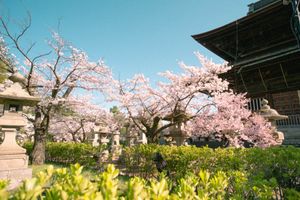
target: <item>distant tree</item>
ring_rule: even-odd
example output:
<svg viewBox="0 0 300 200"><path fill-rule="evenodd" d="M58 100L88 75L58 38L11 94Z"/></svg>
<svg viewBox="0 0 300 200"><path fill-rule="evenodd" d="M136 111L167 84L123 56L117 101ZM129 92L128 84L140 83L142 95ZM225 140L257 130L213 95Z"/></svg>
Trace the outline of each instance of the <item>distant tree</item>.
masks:
<svg viewBox="0 0 300 200"><path fill-rule="evenodd" d="M7 70L7 65L6 67L5 63L0 60L0 83L3 83L7 78L6 74Z"/></svg>
<svg viewBox="0 0 300 200"><path fill-rule="evenodd" d="M120 111L118 107L116 106L112 106L114 107L110 108L110 112L116 114L114 113L119 113Z"/></svg>
<svg viewBox="0 0 300 200"><path fill-rule="evenodd" d="M95 127L95 122L101 122L102 124L106 124L111 123L111 119L113 116L109 113L97 105L91 103L88 97L84 98L80 97L72 97L73 100L69 99L68 103L64 104L64 107L60 107L53 115L50 121L49 131L53 136L55 140L62 141L85 142L88 138L88 134L90 134L94 131Z"/></svg>

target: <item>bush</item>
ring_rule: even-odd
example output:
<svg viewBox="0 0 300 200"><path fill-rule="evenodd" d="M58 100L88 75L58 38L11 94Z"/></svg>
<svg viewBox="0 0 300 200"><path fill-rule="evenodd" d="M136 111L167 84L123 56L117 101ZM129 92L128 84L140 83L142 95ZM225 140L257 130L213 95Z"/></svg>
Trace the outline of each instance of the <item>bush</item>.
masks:
<svg viewBox="0 0 300 200"><path fill-rule="evenodd" d="M181 146L179 147L173 146L145 145L135 146L136 147L126 148L123 151L123 161L129 173L132 173L144 177L153 177L157 176L157 171L153 159L154 154L157 152L161 153L167 164L165 170L169 172L171 179L176 180L186 176L188 174L198 174L202 168L202 170L207 170L213 173L219 171L223 171L227 173L232 173L235 171L242 172L249 181L250 185L258 185L262 184L266 185L271 184L272 186L274 182L278 183L278 187L273 189L279 196L283 196L288 189L292 189L296 191L300 192L300 149L293 147L275 147L263 149L257 148L242 149L236 148L225 148L211 149L207 147L199 148L192 146Z"/></svg>
<svg viewBox="0 0 300 200"><path fill-rule="evenodd" d="M125 200L148 199L158 200L171 199L176 200L203 199L272 199L273 195L272 191L275 186L268 183L264 184L259 184L249 187L247 178L244 174L239 172L230 174L220 171L213 174L206 170L200 170L198 175L192 174L176 181L175 185L167 178L162 175L159 179L153 179L147 180L137 177L132 178L124 182L127 187L122 191L120 191L120 185L118 179L118 170L112 165L108 165L106 171L95 177L94 182L82 175L82 168L78 163L68 168L55 169L51 166L45 171L40 172L36 178L26 180L13 192L9 193L6 189L7 183L4 181L0 181L0 192L2 200L13 199L19 199L17 200L29 199L33 200L38 199L54 200L61 199L87 199L112 200L121 199ZM293 197L300 194L295 191L289 192Z"/></svg>
<svg viewBox="0 0 300 200"><path fill-rule="evenodd" d="M157 177L158 173L153 159L156 152L161 153L167 164L165 171L168 172L169 179L174 183L183 178L192 174L198 174L202 169L210 172L212 176L216 175L220 170L230 177L228 180L230 182L228 191L249 191L243 194L243 198L259 193L273 193L280 197L290 197L299 195L300 189L300 149L293 147L275 147L263 149L257 148L242 149L234 148L224 148L212 149L207 147L199 148L192 146L163 146L150 144L148 145L142 145L124 148L122 153L121 160L129 175L136 175L146 179ZM66 143L48 143L46 147L46 161L50 161L64 164L79 163L89 167L97 167L95 156L100 154L104 147L95 148L88 144ZM24 144L29 154L32 150L32 144ZM240 182L244 182L241 186ZM1 184L0 186L0 194L1 192Z"/></svg>
<svg viewBox="0 0 300 200"><path fill-rule="evenodd" d="M97 165L98 157L100 154L105 148L105 146L103 146L93 147L92 145L83 143L62 143L48 142L46 145L46 162L53 162L63 164L73 164L78 163L84 165L88 167L96 167ZM33 144L31 143L25 143L23 146L27 151L28 156L29 154L30 156L33 148Z"/></svg>

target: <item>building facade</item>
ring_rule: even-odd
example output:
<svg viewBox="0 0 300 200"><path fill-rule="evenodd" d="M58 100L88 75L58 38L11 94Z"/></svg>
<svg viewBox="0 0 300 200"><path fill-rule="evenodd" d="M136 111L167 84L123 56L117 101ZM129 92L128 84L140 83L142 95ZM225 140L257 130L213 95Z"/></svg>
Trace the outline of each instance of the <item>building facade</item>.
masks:
<svg viewBox="0 0 300 200"><path fill-rule="evenodd" d="M268 100L271 107L275 109L281 114L289 116L289 119L278 121L278 128L285 133L285 144L300 145L300 33L298 0L261 0L249 5L249 11L247 15L230 23L223 26L207 32L198 34L191 36L199 43L228 62L234 67L230 71L223 75L229 82L231 88L237 92L246 92L251 101L249 104L249 108L254 111L260 109L260 101L264 98Z"/></svg>

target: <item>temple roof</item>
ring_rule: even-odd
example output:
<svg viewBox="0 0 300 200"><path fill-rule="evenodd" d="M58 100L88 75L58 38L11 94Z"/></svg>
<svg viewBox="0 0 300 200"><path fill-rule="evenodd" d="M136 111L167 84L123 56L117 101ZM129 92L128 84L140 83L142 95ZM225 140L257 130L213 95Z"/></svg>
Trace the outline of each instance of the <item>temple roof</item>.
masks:
<svg viewBox="0 0 300 200"><path fill-rule="evenodd" d="M275 1L271 4L248 15L221 27L215 29L210 31L192 36L195 40L222 58L235 66L256 64L260 62L263 62L288 55L294 53L299 52L298 44L292 26L293 26L291 17L293 12L291 4L283 5L282 0L278 1Z"/></svg>

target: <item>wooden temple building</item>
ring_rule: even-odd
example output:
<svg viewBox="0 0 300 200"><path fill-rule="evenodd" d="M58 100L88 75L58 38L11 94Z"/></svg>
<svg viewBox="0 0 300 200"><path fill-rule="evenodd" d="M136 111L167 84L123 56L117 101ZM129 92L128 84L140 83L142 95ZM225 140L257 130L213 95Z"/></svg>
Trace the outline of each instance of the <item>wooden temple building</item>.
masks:
<svg viewBox="0 0 300 200"><path fill-rule="evenodd" d="M271 107L275 109L281 114L288 115L289 119L278 121L278 128L285 133L285 144L300 145L300 42L299 7L298 0L261 0L249 5L249 11L247 15L228 24L210 31L192 36L199 43L228 62L234 67L223 76L230 82L230 87L237 92L246 92L251 99L248 107L254 111L260 109L260 102L264 97L268 100Z"/></svg>

